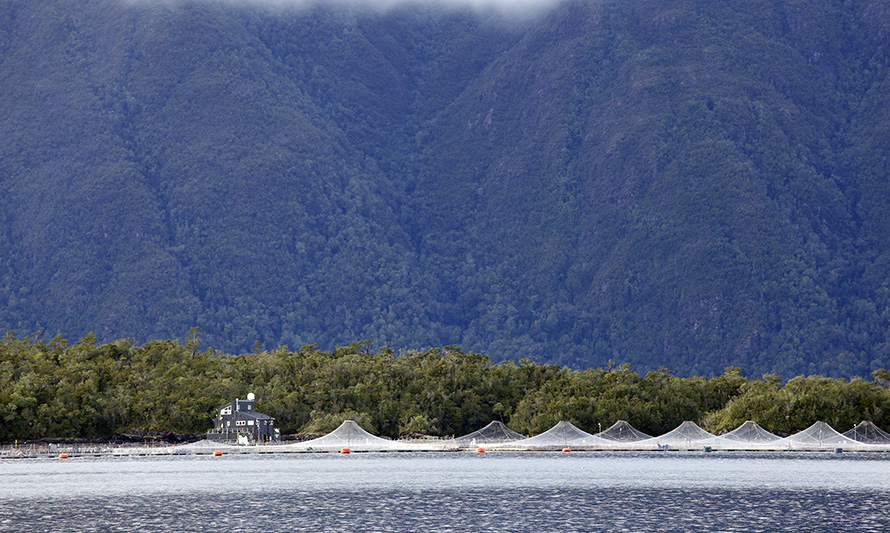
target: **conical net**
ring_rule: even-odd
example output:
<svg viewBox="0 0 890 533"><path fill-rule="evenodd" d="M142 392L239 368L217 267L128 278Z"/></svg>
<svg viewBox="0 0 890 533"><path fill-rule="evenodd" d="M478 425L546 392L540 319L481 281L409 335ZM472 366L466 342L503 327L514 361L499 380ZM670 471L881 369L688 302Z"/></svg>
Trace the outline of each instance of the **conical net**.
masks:
<svg viewBox="0 0 890 533"><path fill-rule="evenodd" d="M500 421L493 421L483 428L458 438L453 439L453 443L459 446L473 446L481 444L502 443L520 440L526 438L521 434L512 430Z"/></svg>
<svg viewBox="0 0 890 533"><path fill-rule="evenodd" d="M680 426L665 434L640 441L629 443L629 445L635 449L670 449L675 448L682 449L697 448L704 442L716 436L706 431L691 421L684 421Z"/></svg>
<svg viewBox="0 0 890 533"><path fill-rule="evenodd" d="M861 443L886 445L890 443L890 434L876 426L873 422L867 421L862 421L851 429L843 433L843 436Z"/></svg>
<svg viewBox="0 0 890 533"><path fill-rule="evenodd" d="M337 429L326 435L312 440L281 446L282 451L338 451L347 448L351 451L380 451L414 449L410 444L392 441L375 436L361 428L357 423L351 420L345 420Z"/></svg>
<svg viewBox="0 0 890 533"><path fill-rule="evenodd" d="M597 437L581 430L568 421L561 421L552 428L541 434L530 438L503 444L502 447L513 449L550 449L600 447L608 447L615 443Z"/></svg>
<svg viewBox="0 0 890 533"><path fill-rule="evenodd" d="M222 442L212 441L207 439L203 439L198 441L177 446L176 449L180 450L200 452L205 452L227 448L237 448L237 446Z"/></svg>
<svg viewBox="0 0 890 533"><path fill-rule="evenodd" d="M674 443L678 444L689 443L714 437L715 436L700 427L692 421L685 421L675 429L656 438L663 443Z"/></svg>
<svg viewBox="0 0 890 533"><path fill-rule="evenodd" d="M595 435L600 438L612 441L621 442L633 442L652 438L651 436L636 429L629 423L623 420L620 420L604 431Z"/></svg>
<svg viewBox="0 0 890 533"><path fill-rule="evenodd" d="M856 447L859 443L840 434L825 422L819 421L808 428L796 434L776 442L784 444L788 449L817 449L825 447Z"/></svg>
<svg viewBox="0 0 890 533"><path fill-rule="evenodd" d="M782 438L764 429L753 421L747 421L734 430L718 437L719 440L732 441L742 443L765 443L775 441Z"/></svg>

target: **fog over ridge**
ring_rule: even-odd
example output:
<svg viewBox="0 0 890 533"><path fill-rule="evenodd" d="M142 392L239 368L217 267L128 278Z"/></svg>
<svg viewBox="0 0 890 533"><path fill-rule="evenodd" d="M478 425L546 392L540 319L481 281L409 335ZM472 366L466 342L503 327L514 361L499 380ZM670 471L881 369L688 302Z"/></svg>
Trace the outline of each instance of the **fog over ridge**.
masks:
<svg viewBox="0 0 890 533"><path fill-rule="evenodd" d="M565 0L216 0L221 2L236 5L254 5L268 7L293 8L307 8L327 5L338 6L349 6L379 11L383 11L402 6L422 6L452 8L468 8L480 10L491 10L511 14L533 13L548 10ZM160 3L175 4L189 0L122 0L125 2L135 4Z"/></svg>

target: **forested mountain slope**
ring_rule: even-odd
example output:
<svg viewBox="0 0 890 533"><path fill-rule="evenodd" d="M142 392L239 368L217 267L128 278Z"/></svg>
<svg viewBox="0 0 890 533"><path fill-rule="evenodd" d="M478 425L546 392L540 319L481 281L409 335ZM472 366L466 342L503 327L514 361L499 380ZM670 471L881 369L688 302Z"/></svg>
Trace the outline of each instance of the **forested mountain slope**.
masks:
<svg viewBox="0 0 890 533"><path fill-rule="evenodd" d="M246 351L257 341L267 347L316 343L323 349L365 338L411 348L457 344L499 360L524 358L583 367L615 360L647 369L665 365L683 374L715 372L730 364L757 373L863 375L890 364L890 49L890 6L870 0L727 2L628 0L567 1L535 18L516 19L469 10L408 6L381 12L337 5L285 10L253 2L1 1L0 6L0 324L22 334L38 330L75 337L94 330L100 338L174 338L199 325L205 344L231 352Z"/></svg>

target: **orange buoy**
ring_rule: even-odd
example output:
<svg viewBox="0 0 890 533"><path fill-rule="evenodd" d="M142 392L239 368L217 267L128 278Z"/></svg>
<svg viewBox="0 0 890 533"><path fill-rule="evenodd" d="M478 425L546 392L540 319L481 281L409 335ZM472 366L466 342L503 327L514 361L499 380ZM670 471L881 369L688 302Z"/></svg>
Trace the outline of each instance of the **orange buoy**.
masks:
<svg viewBox="0 0 890 533"><path fill-rule="evenodd" d="M213 451L213 457L218 457L223 455L223 452L221 450L217 450Z"/></svg>
<svg viewBox="0 0 890 533"><path fill-rule="evenodd" d="M562 449L563 452L571 452L571 449L567 447Z"/></svg>
<svg viewBox="0 0 890 533"><path fill-rule="evenodd" d="M484 453L485 451L486 450L482 447L478 447L476 450L477 453Z"/></svg>
<svg viewBox="0 0 890 533"><path fill-rule="evenodd" d="M61 459L65 459L69 458L69 455L64 453L63 453L59 455L60 460Z"/></svg>
<svg viewBox="0 0 890 533"><path fill-rule="evenodd" d="M343 454L348 454L351 452L350 448L346 447L342 448L341 447L340 453Z"/></svg>

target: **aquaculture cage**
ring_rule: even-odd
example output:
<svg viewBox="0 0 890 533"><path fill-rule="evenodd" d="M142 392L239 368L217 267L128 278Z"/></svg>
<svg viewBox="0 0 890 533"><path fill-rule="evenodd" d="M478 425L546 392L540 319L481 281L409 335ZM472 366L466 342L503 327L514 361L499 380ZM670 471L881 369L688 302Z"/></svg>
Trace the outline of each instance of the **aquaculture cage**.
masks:
<svg viewBox="0 0 890 533"><path fill-rule="evenodd" d="M818 421L808 428L798 433L775 442L774 444L784 449L793 450L807 450L852 449L863 448L862 444L839 433L826 423L821 421Z"/></svg>
<svg viewBox="0 0 890 533"><path fill-rule="evenodd" d="M524 435L512 430L503 423L499 421L493 421L483 428L463 436L447 441L446 445L459 448L475 448L482 445L488 445L515 441L525 439Z"/></svg>
<svg viewBox="0 0 890 533"><path fill-rule="evenodd" d="M578 428L568 421L561 421L552 428L541 434L526 439L500 444L498 448L524 450L606 449L614 447L615 442L597 437Z"/></svg>
<svg viewBox="0 0 890 533"><path fill-rule="evenodd" d="M264 450L272 451L343 452L366 451L404 451L420 449L417 445L384 439L369 433L352 420L346 420L335 430L321 437L307 441L291 444L276 446L264 446Z"/></svg>
<svg viewBox="0 0 890 533"><path fill-rule="evenodd" d="M652 438L651 436L638 430L625 420L619 420L607 429L594 436L604 439L621 443L633 442L640 441Z"/></svg>
<svg viewBox="0 0 890 533"><path fill-rule="evenodd" d="M202 439L195 442L175 446L177 450L181 451L197 453L209 453L215 450L239 448L238 446L218 441L214 441L206 439Z"/></svg>
<svg viewBox="0 0 890 533"><path fill-rule="evenodd" d="M880 428L870 421L862 421L851 429L843 433L842 435L857 442L876 445L886 445L890 446L890 434Z"/></svg>
<svg viewBox="0 0 890 533"><path fill-rule="evenodd" d="M680 426L665 434L644 440L630 443L636 449L655 449L659 450L682 449L688 449L701 447L703 442L716 437L702 428L692 421L684 421Z"/></svg>
<svg viewBox="0 0 890 533"><path fill-rule="evenodd" d="M766 430L753 421L747 421L734 430L722 435L718 436L701 443L706 446L711 446L715 449L730 450L752 450L768 448L771 449L775 443L782 438Z"/></svg>

